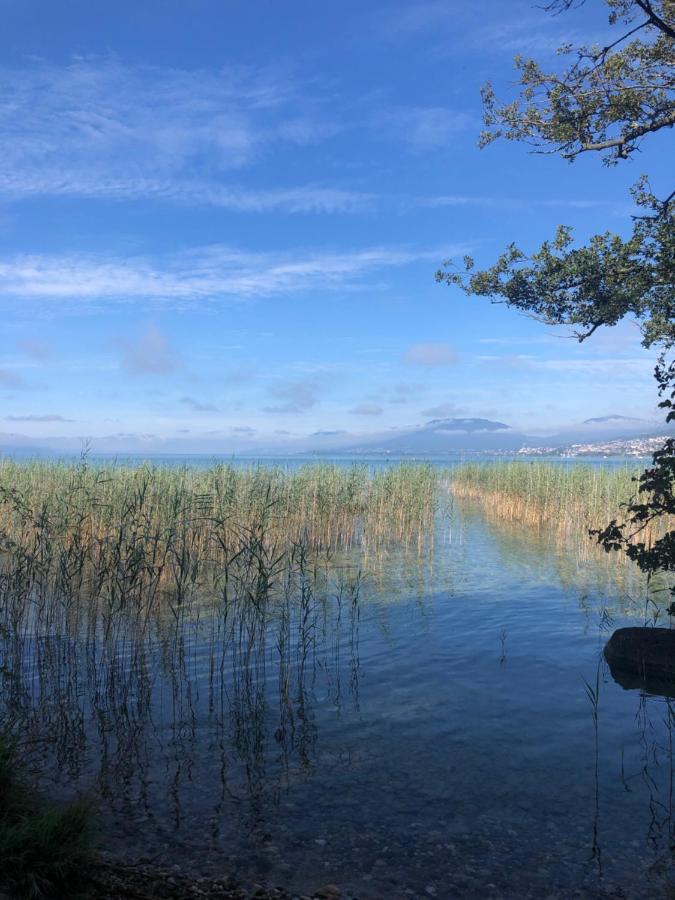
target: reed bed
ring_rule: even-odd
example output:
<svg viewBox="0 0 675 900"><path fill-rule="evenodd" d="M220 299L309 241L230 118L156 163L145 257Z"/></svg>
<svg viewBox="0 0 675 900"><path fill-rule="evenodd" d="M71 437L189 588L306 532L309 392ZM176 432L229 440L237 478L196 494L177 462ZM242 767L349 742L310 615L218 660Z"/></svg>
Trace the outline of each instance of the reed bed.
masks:
<svg viewBox="0 0 675 900"><path fill-rule="evenodd" d="M85 459L79 465L0 462L0 723L10 718L56 754L57 767L78 767L83 748L95 733L102 748L101 765L110 766L109 744L116 746L114 781L131 777L135 758L129 752L151 723L153 703L163 691L169 692L174 726L189 734L198 716L197 666L205 670L209 713L228 731L256 791L267 745L304 755L315 741L309 708L317 670L333 673L338 695L342 668L348 666L350 691L356 694L360 572L333 564L333 554L357 545L364 547L399 541L414 548L432 531L437 492L433 469L400 467L372 475L366 467L238 468L221 464L208 469L92 465Z"/></svg>
<svg viewBox="0 0 675 900"><path fill-rule="evenodd" d="M625 517L625 505L637 491L635 478L641 470L636 467L613 467L582 465L563 466L542 462L516 462L465 464L454 471L451 482L453 497L477 501L490 517L549 531L566 540L582 540L589 544L588 529L606 526L611 520L623 521ZM648 544L675 525L674 521L662 521L640 534Z"/></svg>
<svg viewBox="0 0 675 900"><path fill-rule="evenodd" d="M419 547L433 536L433 522L437 499L437 475L430 466L399 466L372 475L365 466L343 467L316 464L291 471L281 468L216 465L209 469L89 464L86 459L78 465L35 462L28 464L0 462L0 609L25 610L31 603L45 607L87 596L112 606L133 604L145 608L164 598L179 608L189 594L219 586L237 576L252 594L268 591L301 551L306 555L395 542Z"/></svg>

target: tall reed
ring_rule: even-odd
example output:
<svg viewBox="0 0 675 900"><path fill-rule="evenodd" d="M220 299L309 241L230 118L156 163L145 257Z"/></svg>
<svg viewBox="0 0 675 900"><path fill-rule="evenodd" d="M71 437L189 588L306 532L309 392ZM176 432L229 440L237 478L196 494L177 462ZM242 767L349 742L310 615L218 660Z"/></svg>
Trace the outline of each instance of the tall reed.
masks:
<svg viewBox="0 0 675 900"><path fill-rule="evenodd" d="M217 590L223 578L238 578L252 598L270 590L261 574L264 559L266 578L277 581L300 545L308 552L333 552L357 545L372 546L394 542L419 546L432 536L438 478L432 467L401 466L373 474L366 467L308 466L292 471L260 466L243 469L221 464L208 469L142 466L90 465L85 459L78 465L43 463L18 464L10 461L0 462L0 611L13 632L29 613L38 616L45 627L54 630L65 615L87 616L90 612L73 601L87 596L94 619L104 621L106 636L114 626L114 611L125 607L145 611L165 601L177 617L190 596Z"/></svg>
<svg viewBox="0 0 675 900"><path fill-rule="evenodd" d="M451 488L454 497L478 502L488 515L497 519L524 524L531 527L547 529L566 539L587 539L589 528L602 527L613 519L621 521L625 514L625 504L636 492L635 478L640 469L630 466L612 467L577 464L568 466L543 462L515 462L469 463L457 468L452 475ZM663 521L640 536L648 542L675 523Z"/></svg>

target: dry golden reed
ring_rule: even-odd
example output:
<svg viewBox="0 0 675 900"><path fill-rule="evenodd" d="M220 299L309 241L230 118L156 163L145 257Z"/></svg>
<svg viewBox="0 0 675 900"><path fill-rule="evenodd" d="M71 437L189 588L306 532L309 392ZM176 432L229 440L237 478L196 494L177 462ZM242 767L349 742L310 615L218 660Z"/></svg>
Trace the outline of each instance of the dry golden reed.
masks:
<svg viewBox="0 0 675 900"><path fill-rule="evenodd" d="M452 476L451 487L454 498L476 501L490 517L550 531L565 540L587 538L589 529L603 527L612 520L624 521L626 513L625 505L637 492L636 477L642 469L635 464L613 467L578 464L562 465L543 462L512 461L508 462L466 464L456 469ZM641 533L640 540L645 540L648 544L675 524L669 521L662 521Z"/></svg>

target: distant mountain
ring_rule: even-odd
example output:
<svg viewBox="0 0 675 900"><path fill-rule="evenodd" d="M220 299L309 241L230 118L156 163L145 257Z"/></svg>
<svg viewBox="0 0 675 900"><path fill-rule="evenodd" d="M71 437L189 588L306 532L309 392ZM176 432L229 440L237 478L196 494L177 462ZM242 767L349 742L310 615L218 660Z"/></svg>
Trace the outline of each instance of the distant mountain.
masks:
<svg viewBox="0 0 675 900"><path fill-rule="evenodd" d="M480 418L456 418L452 419L435 419L427 422L425 428L429 430L435 430L441 432L462 431L460 432L471 433L481 431L488 431L509 430L510 426L503 423Z"/></svg>
<svg viewBox="0 0 675 900"><path fill-rule="evenodd" d="M388 436L367 439L359 445L348 448L342 448L342 452L378 452L396 454L429 454L472 450L488 452L502 450L519 450L526 442L525 435L515 431L504 423L480 418L469 418L465 419L435 419L428 422L422 427Z"/></svg>
<svg viewBox="0 0 675 900"><path fill-rule="evenodd" d="M460 452L515 452L524 447L538 448L551 447L563 449L573 444L655 437L671 433L674 428L629 417L611 415L594 418L552 434L529 435L502 422L479 418L455 419L434 419L417 428L399 431L395 434L364 437L359 444L340 447L339 453L383 453L395 455L427 455Z"/></svg>

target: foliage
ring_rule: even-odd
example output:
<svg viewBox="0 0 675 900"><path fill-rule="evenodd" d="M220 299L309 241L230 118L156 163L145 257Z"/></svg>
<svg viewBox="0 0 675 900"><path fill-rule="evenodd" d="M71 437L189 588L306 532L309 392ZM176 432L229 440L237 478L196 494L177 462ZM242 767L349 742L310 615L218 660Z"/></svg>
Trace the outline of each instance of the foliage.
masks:
<svg viewBox="0 0 675 900"><path fill-rule="evenodd" d="M572 55L575 62L562 74L545 72L535 60L517 56L515 60L521 91L516 101L500 105L489 82L483 89L485 131L481 134L480 145L485 146L500 137L527 142L538 152L559 154L570 161L587 152L601 152L605 163L611 166L635 153L646 136L675 124L673 97L675 90L675 11L673 1L607 0L610 24L635 25L607 46L581 46L575 50L568 44L559 48L560 55ZM553 11L571 7L572 2L556 2L548 6ZM637 33L639 38L629 41Z"/></svg>
<svg viewBox="0 0 675 900"><path fill-rule="evenodd" d="M571 227L560 225L554 238L529 255L511 243L492 266L476 272L471 257L465 257L463 271L453 269L450 261L437 274L437 281L460 286L467 294L489 298L494 303L503 303L548 324L571 326L579 342L588 338L601 326L614 326L627 316L640 324L644 346L658 348L660 355L655 371L668 422L674 419L675 364L667 362L675 344L675 191L659 200L644 175L632 189L639 212L632 216L632 231L628 237L607 231L593 236L585 245L575 246ZM516 58L520 92L514 101L500 105L490 84L483 88L485 130L478 143L484 147L499 138L525 142L536 153L557 154L571 162L589 151L600 154L605 164L614 165L635 155L646 136L675 126L675 3L671 0L606 0L611 26L622 26L618 38L605 46L560 47L560 54L573 59L564 72L546 72L536 60ZM606 550L624 550L649 575L659 570L672 571L675 567L675 532L666 533L654 546L638 537L658 517L672 514L675 489L675 441L671 440L653 456L653 465L639 478L639 496L627 505L628 521L620 526L614 519L607 528L593 532ZM546 9L554 15L586 1L553 0Z"/></svg>
<svg viewBox="0 0 675 900"><path fill-rule="evenodd" d="M75 890L81 886L86 864L90 861L91 845L90 814L84 805L75 804L57 808L49 806L34 794L19 773L17 750L13 740L6 735L0 735L0 859L2 863L0 874L0 887L25 898L76 897Z"/></svg>
<svg viewBox="0 0 675 900"><path fill-rule="evenodd" d="M560 226L553 240L544 242L539 250L528 256L514 244L510 245L491 268L473 273L473 259L465 257L465 272L444 271L437 274L438 280L462 286L469 294L488 297L495 303L504 303L548 324L572 326L579 341L586 339L602 326L613 326L626 316L633 316L641 324L644 346L672 347L675 343L675 210L672 198L663 204L652 195L644 178L634 187L634 198L646 214L635 217L632 235L626 239L610 232L594 235L585 246L575 247L571 227Z"/></svg>
<svg viewBox="0 0 675 900"><path fill-rule="evenodd" d="M639 483L638 496L627 503L628 521L620 525L614 518L606 528L591 530L606 550L623 550L650 578L658 572L675 573L675 530L671 529L656 540L651 540L651 529L654 522L675 516L675 439L671 438L653 456L653 464L636 479ZM668 367L660 363L655 370L661 395L669 394L659 405L668 410L667 421L675 420L675 362ZM671 615L675 614L675 601L670 610ZM675 599L675 584L670 590Z"/></svg>

